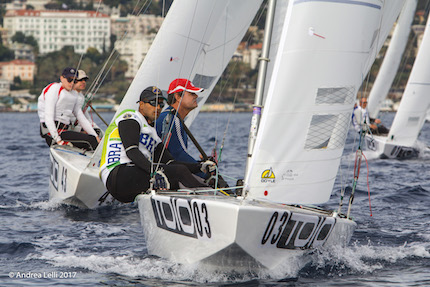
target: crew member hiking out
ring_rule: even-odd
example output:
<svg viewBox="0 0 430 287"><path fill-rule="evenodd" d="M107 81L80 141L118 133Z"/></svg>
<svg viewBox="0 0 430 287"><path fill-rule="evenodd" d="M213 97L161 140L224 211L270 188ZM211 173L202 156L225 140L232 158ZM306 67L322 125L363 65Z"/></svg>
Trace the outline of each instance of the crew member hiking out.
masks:
<svg viewBox="0 0 430 287"><path fill-rule="evenodd" d="M60 145L70 145L89 150L94 150L97 146L100 139L90 123L86 118L79 105L77 92L73 90L73 86L76 82L78 75L78 71L73 68L65 68L60 78L60 83L52 83L45 87L38 99L38 113L40 120L40 133L50 147L54 143ZM76 117L86 133L77 132L68 130L72 121Z"/></svg>
<svg viewBox="0 0 430 287"><path fill-rule="evenodd" d="M168 103L170 106L164 111L161 114L157 121L156 125L157 133L162 140L164 144L175 159L179 161L194 163L199 163L188 152L188 140L187 129L189 131L185 125L184 120L189 113L198 106L197 99L198 98L197 93L203 92L203 88L196 87L189 79L179 78L172 81L169 86L168 93ZM204 179L208 180L211 176L215 174L215 167L207 173L198 173L197 175ZM228 187L227 183L219 175L218 182L218 187Z"/></svg>
<svg viewBox="0 0 430 287"><path fill-rule="evenodd" d="M191 163L177 162L167 150L163 150L163 145L153 125L159 115L164 104L161 90L156 87L148 87L140 95L138 111L132 110L125 110L120 113L106 130L103 146L100 175L106 187L113 197L122 202L132 202L139 193L146 192L150 187L151 179L153 183L152 188L160 190L167 189L176 190L180 188L209 187L197 180L192 174L204 170L215 164L210 161L202 163Z"/></svg>

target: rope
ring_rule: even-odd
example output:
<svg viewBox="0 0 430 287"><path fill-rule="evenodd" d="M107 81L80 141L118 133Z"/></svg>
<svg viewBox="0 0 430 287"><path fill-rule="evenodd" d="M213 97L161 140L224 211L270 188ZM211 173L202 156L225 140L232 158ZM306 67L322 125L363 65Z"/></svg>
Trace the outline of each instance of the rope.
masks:
<svg viewBox="0 0 430 287"><path fill-rule="evenodd" d="M195 6L194 9L192 21L190 26L184 51L182 58L183 59L187 50L188 45L190 38L191 31L191 27L193 26L197 6ZM163 144L163 148L159 159L156 165L156 169L157 171L161 163L161 160L167 147L166 148L167 141ZM185 91L183 91L182 94L181 99L179 102L178 107L173 118L174 120L178 115L178 111L182 102L183 98L183 95ZM171 124L169 130L167 134L167 138L169 138L170 137L173 126L173 124ZM179 76L182 70L184 62L182 62L179 70L178 75ZM208 23L203 34L204 35L205 35L208 29L210 20ZM192 67L194 67L197 61L197 56L192 64ZM212 17L214 9L214 6L212 6L212 10L210 14L210 17ZM200 48L203 47L203 42L200 42ZM151 162L151 166L154 164L152 160ZM187 78L189 81L189 79L190 74ZM193 69L189 70L192 71ZM214 4L215 6L215 1Z"/></svg>
<svg viewBox="0 0 430 287"><path fill-rule="evenodd" d="M164 152L166 148L166 142L163 146L162 152L160 157L156 165L156 171L159 167L161 162L161 159L164 154ZM228 129L228 124L227 124L224 136L222 146L221 144L220 154L218 158L218 163L220 160L224 141L226 133ZM184 54L187 49L188 43L190 37L191 29L190 30L187 38L186 45L184 50ZM180 106L182 102L182 96L175 114L173 118L177 116L178 116L178 111ZM263 14L264 10L262 9L259 16L255 22L259 22ZM168 138L171 134L172 128L173 128L173 124L171 124L167 135ZM220 98L221 94L226 86L226 83L222 89L221 89L219 94L218 97L218 101L220 101ZM193 62L192 67L194 67L197 61L198 57L196 57ZM227 83L230 78L233 72L232 70L227 78ZM216 150L217 140L217 131L216 129L215 148ZM179 70L179 76L182 70L183 64L184 63L181 63L181 66ZM214 5L210 14L210 17L212 17L214 9ZM205 29L204 35L205 35L208 28L208 24ZM252 37L252 35L250 35L248 39L248 43ZM200 49L204 44L202 41L200 44ZM194 11L193 20L194 22L195 12L196 14L196 9ZM235 62L237 63L234 63L234 68L239 63ZM237 94L237 90L235 96L235 100L236 102ZM191 75L191 74L186 78L189 79ZM217 169L217 176L218 174L218 167ZM192 26L193 21L190 25ZM225 50L223 50L224 54ZM216 180L216 184L217 186L217 182ZM192 71L193 69L189 70ZM208 23L209 25L209 20ZM229 120L230 122L230 117ZM152 165L154 164L153 162Z"/></svg>
<svg viewBox="0 0 430 287"><path fill-rule="evenodd" d="M366 157L363 152L363 156L365 159L367 170L367 182L368 192L369 206L370 214L371 218L373 216L372 213L371 202L370 193L369 176L369 167L368 162Z"/></svg>

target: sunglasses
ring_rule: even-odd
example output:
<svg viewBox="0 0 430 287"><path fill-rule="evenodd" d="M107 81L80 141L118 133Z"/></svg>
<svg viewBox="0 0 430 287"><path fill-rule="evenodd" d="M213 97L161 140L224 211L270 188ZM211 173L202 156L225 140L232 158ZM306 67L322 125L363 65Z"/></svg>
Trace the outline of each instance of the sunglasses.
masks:
<svg viewBox="0 0 430 287"><path fill-rule="evenodd" d="M148 101L142 101L145 103L149 103L151 106L156 107L159 105L162 109L163 108L165 104L164 105L164 100L158 101L155 99Z"/></svg>
<svg viewBox="0 0 430 287"><path fill-rule="evenodd" d="M73 80L75 84L77 81L74 77L69 77L65 79L67 79L67 82L71 83Z"/></svg>

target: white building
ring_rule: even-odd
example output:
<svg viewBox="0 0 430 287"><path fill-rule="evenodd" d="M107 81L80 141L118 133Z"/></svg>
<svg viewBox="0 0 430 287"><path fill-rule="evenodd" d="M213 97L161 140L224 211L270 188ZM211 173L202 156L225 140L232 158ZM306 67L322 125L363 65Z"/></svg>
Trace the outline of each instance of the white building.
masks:
<svg viewBox="0 0 430 287"><path fill-rule="evenodd" d="M0 97L8 96L10 93L10 85L11 83L6 79L0 79Z"/></svg>
<svg viewBox="0 0 430 287"><path fill-rule="evenodd" d="M142 14L137 16L133 15L128 15L125 17L120 17L119 14L113 14L111 17L111 28L112 34L117 36L117 39L122 39L124 35L128 36L143 35L159 32L158 31L164 19L163 17L155 15Z"/></svg>
<svg viewBox="0 0 430 287"><path fill-rule="evenodd" d="M30 5L36 10L44 10L45 8L44 6L50 2L50 0L26 0L26 5Z"/></svg>
<svg viewBox="0 0 430 287"><path fill-rule="evenodd" d="M101 53L104 47L108 51L110 44L110 38L111 32L110 23L110 19L108 15L91 11L81 11L69 10L65 11L45 10L11 10L6 12L4 19L4 26L7 30L8 42L11 43L11 38L17 32L22 32L27 36L31 35L37 40L39 47L39 52L42 54L59 50L65 46L74 46L75 53L85 53L89 47L94 47Z"/></svg>
<svg viewBox="0 0 430 287"><path fill-rule="evenodd" d="M128 37L123 40L117 40L115 43L115 48L121 56L121 59L127 62L128 66L128 69L124 76L127 78L134 78L143 60L147 54L155 38L156 34L151 34L147 35Z"/></svg>
<svg viewBox="0 0 430 287"><path fill-rule="evenodd" d="M13 50L15 55L15 59L25 59L34 62L35 60L35 56L33 52L33 47L27 44L18 43L14 42L9 47L9 49Z"/></svg>

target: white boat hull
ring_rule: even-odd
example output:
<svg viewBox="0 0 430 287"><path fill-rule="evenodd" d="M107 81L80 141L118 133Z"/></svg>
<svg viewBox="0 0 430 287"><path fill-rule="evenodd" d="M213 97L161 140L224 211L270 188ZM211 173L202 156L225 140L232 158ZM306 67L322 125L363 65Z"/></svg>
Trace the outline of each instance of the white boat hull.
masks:
<svg viewBox="0 0 430 287"><path fill-rule="evenodd" d="M136 199L138 203L140 215L149 254L154 255L184 264L202 263L220 268L230 268L251 270L260 269L273 269L292 258L301 255L310 249L331 245L344 245L348 243L356 227L356 223L328 212L316 209L303 208L257 201L242 200L224 196L179 195L172 196L166 195L138 195Z"/></svg>
<svg viewBox="0 0 430 287"><path fill-rule="evenodd" d="M81 149L60 146L50 147L50 158L51 164L50 173L49 194L50 200L58 201L62 202L83 208L94 208L100 205L99 199L102 197L106 190L98 175L99 170L98 166L88 166L92 155L91 151L83 154ZM108 197L105 202L110 202L112 197Z"/></svg>
<svg viewBox="0 0 430 287"><path fill-rule="evenodd" d="M406 159L416 157L418 157L419 153L419 149L417 147L403 146L387 142L387 137L381 136L372 136L366 135L365 139L366 147L367 151L376 155L374 156L384 159Z"/></svg>

